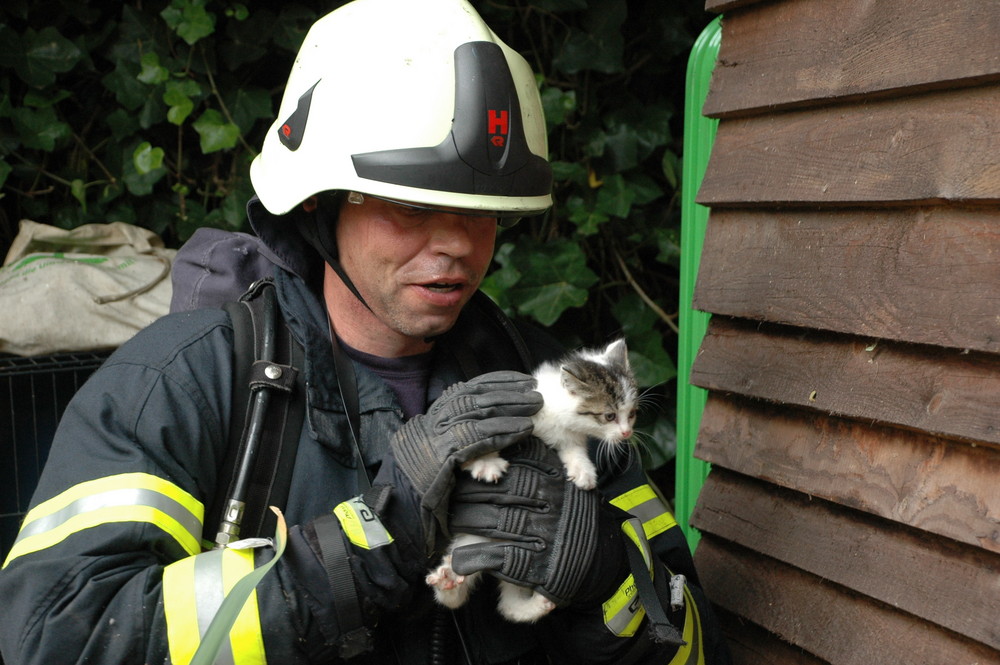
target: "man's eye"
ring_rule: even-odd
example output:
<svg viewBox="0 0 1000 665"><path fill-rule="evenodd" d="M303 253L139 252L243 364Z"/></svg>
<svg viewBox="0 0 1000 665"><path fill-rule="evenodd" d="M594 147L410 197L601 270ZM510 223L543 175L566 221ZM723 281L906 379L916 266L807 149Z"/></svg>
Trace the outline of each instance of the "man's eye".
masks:
<svg viewBox="0 0 1000 665"><path fill-rule="evenodd" d="M426 210L418 208L399 206L395 212L395 218L398 224L402 226L409 227L417 226L423 223L427 218L430 213Z"/></svg>

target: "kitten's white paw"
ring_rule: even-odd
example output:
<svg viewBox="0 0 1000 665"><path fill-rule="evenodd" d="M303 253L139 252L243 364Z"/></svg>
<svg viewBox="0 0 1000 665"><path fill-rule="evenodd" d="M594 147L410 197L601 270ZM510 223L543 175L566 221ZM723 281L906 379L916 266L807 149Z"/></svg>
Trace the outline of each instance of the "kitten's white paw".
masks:
<svg viewBox="0 0 1000 665"><path fill-rule="evenodd" d="M440 565L425 577L425 582L434 589L435 597L439 603L451 609L462 606L467 600L471 592L472 584L466 584L467 577L456 573L450 566L450 556L446 556Z"/></svg>
<svg viewBox="0 0 1000 665"><path fill-rule="evenodd" d="M544 596L531 590L508 583L502 581L498 608L499 612L510 621L520 623L534 623L556 608L556 604Z"/></svg>
<svg viewBox="0 0 1000 665"><path fill-rule="evenodd" d="M597 474L595 466L588 460L584 460L574 459L566 464L567 478L582 490L590 490L595 488L597 484Z"/></svg>
<svg viewBox="0 0 1000 665"><path fill-rule="evenodd" d="M468 463L468 470L475 479L493 483L497 482L506 472L509 467L509 461L498 455L490 455L473 460Z"/></svg>

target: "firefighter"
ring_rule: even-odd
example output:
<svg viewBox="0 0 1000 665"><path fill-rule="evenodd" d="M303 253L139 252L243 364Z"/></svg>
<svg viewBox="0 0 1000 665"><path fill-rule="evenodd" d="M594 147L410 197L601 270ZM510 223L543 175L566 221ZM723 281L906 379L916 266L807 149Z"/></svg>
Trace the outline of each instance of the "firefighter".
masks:
<svg viewBox="0 0 1000 665"><path fill-rule="evenodd" d="M497 38L465 0L355 0L317 21L307 34L289 77L280 110L250 171L256 195L247 207L251 226L277 262L272 278L282 319L304 352L299 391L304 413L283 511L288 541L279 559L274 539L209 542L217 530L210 508L228 488L231 431L244 427L233 415L234 327L224 309L204 308L164 316L117 350L75 396L61 420L28 515L0 574L5 619L0 623L0 650L7 665L166 663L188 665L234 580L273 563L248 599L214 662L248 664L340 663L723 663L729 660L683 537L656 490L635 463L603 468L598 489L584 494L566 482L550 452L531 438L531 415L541 407L527 365L561 353L541 332L503 318L477 291L492 257L497 226L545 211L552 204L545 124L533 74L525 60ZM535 624L511 623L497 615L494 592L484 587L455 612L438 607L423 579L453 530L476 529L498 538L492 554L471 557L499 577L537 589L558 607ZM514 470L494 485L474 481L458 469L470 457L502 450ZM659 620L636 585L652 571L652 579L677 581L677 603L664 602Z"/></svg>

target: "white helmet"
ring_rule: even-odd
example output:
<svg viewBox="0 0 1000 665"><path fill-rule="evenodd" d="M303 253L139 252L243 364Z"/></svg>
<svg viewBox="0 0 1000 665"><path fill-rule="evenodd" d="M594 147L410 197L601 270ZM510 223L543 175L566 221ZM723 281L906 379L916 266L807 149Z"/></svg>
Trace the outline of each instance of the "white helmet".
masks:
<svg viewBox="0 0 1000 665"><path fill-rule="evenodd" d="M354 0L317 21L307 34L291 71L278 115L249 171L260 202L273 214L284 214L314 194L331 190L348 190L419 205L465 209L505 217L539 213L551 206L551 169L548 163L546 127L534 75L526 61L498 38L465 0Z"/></svg>

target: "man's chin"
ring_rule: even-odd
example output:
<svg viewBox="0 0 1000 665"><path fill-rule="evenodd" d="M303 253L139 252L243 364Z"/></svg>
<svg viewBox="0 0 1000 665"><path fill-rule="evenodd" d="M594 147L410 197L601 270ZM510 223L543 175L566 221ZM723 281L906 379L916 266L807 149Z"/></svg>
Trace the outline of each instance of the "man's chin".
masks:
<svg viewBox="0 0 1000 665"><path fill-rule="evenodd" d="M458 318L456 317L446 320L422 325L417 328L418 332L413 336L423 338L426 342L437 338L451 330Z"/></svg>

